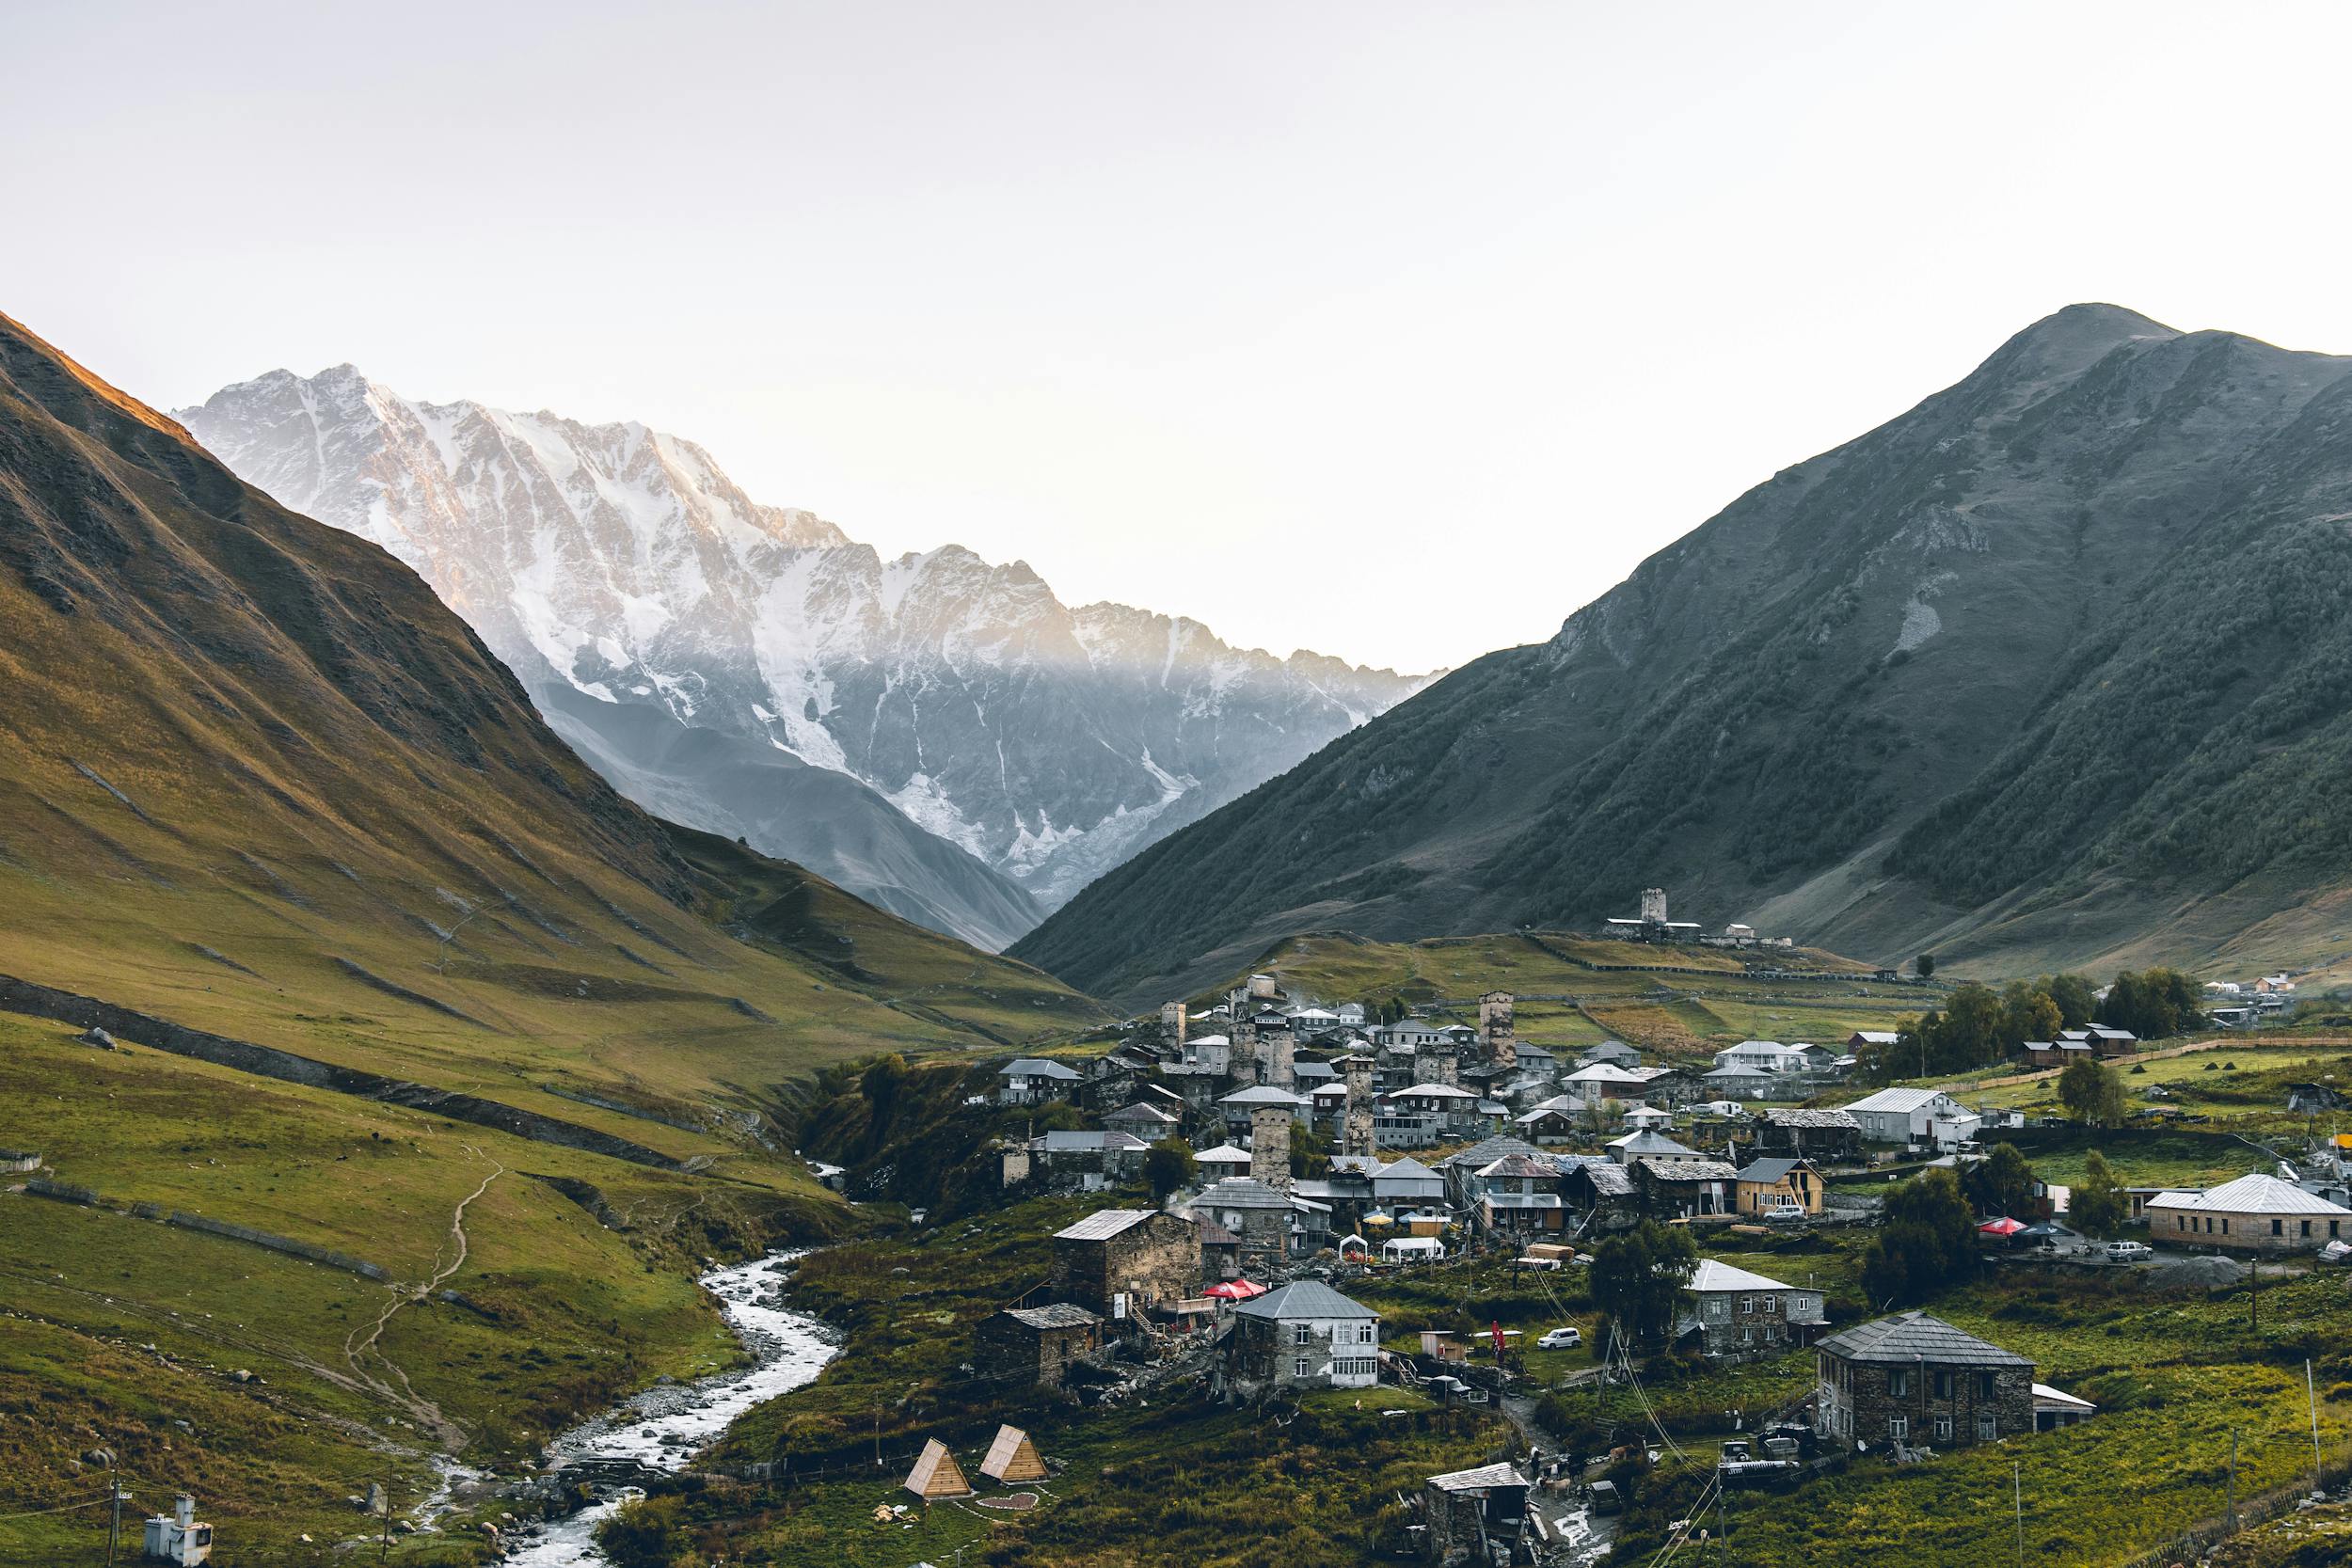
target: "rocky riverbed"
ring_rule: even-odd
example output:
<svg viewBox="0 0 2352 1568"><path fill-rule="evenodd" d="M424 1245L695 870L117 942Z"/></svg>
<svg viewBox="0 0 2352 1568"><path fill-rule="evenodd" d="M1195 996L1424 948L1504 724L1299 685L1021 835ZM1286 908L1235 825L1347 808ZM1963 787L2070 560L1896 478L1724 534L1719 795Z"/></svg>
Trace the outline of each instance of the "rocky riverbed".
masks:
<svg viewBox="0 0 2352 1568"><path fill-rule="evenodd" d="M717 1298L725 1320L755 1359L750 1369L688 1384L660 1386L559 1436L548 1448L547 1479L560 1485L581 1475L594 1475L604 1495L584 1509L522 1537L505 1560L521 1568L594 1568L608 1561L596 1544L596 1531L634 1492L627 1479L644 1472L676 1472L749 1409L811 1383L840 1348L834 1329L781 1305L785 1282L801 1254L792 1252L713 1271L701 1281Z"/></svg>

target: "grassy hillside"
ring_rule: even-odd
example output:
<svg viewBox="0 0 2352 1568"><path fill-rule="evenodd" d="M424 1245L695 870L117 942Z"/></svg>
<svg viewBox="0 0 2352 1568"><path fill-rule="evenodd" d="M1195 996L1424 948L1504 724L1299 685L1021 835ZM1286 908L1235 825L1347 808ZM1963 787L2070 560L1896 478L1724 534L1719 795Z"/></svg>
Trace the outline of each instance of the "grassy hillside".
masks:
<svg viewBox="0 0 2352 1568"><path fill-rule="evenodd" d="M221 1564L314 1562L361 1526L342 1499L380 1477L404 1509L424 1497L435 1455L514 1473L547 1433L617 1392L735 1354L693 1278L708 1259L847 1233L862 1222L772 1141L779 1113L822 1064L877 1052L959 1053L1062 1037L1106 1016L1057 981L877 912L800 869L660 824L624 801L545 730L512 678L406 569L373 546L286 512L232 478L173 425L0 317L0 1143L46 1162L0 1200L0 1564L72 1561L93 1550L94 1448L110 1448L150 1508L187 1486L224 1531ZM116 1008L117 1053L75 1042L76 996ZM409 1561L475 1561L480 1546L438 1538L403 1547ZM215 1222L280 1240L278 1248L204 1227ZM263 1062L241 1041L300 1058Z"/></svg>
<svg viewBox="0 0 2352 1568"><path fill-rule="evenodd" d="M1883 1029L1936 1004L1939 990L1914 983L1880 984L1867 965L1816 950L1738 951L1699 947L1654 947L1555 932L1523 932L1382 943L1343 933L1312 933L1280 942L1228 981L1255 971L1273 974L1285 987L1328 1003L1403 1001L1411 1006L1454 1003L1462 1022L1475 1023L1477 996L1500 989L1518 996L1514 1019L1521 1039L1567 1051L1613 1037L1667 1055L1697 1055L1747 1037L1836 1041L1859 1029ZM1222 984L1197 995L1202 1005L1223 995Z"/></svg>
<svg viewBox="0 0 2352 1568"><path fill-rule="evenodd" d="M2352 811L2330 783L2341 771L2352 484L2352 359L2287 352L2232 333L2181 333L2113 306L2071 307L2017 335L1966 379L1857 440L1773 475L1567 620L1555 639L1480 659L1097 881L1014 949L1073 982L1126 1000L1219 975L1287 933L1338 927L1392 940L1527 926L1592 927L1662 884L1684 917L1755 927L1886 961L1932 948L1982 974L2150 961L2315 964L2352 950L2340 868Z"/></svg>

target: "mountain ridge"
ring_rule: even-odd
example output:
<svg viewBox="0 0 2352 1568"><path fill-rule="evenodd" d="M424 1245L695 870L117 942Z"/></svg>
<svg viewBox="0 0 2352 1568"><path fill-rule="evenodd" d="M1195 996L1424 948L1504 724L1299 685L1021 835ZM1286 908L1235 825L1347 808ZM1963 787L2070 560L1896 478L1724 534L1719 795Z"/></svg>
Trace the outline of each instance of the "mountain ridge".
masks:
<svg viewBox="0 0 2352 1568"><path fill-rule="evenodd" d="M2068 671L2137 626L2123 618L2201 538L2266 555L2305 518L2332 562L2327 525L2352 467L2335 431L2315 421L2345 395L2352 359L2282 350L2231 333L2182 333L2116 306L2072 306L2015 334L1972 373L1862 436L1775 474L1650 558L1542 643L1489 654L1327 748L1293 772L1104 879L1013 951L1133 1001L1303 928L1346 927L1383 940L1597 920L1631 911L1642 886L1668 885L1686 917L1750 925L1892 960L1933 941L1948 961L2075 961L2233 954L2217 888L2207 914L2185 922L2151 910L2144 869L2124 922L2023 927L1922 863L1923 840L1890 868L1888 853L2067 693ZM2090 845L2079 836L2044 846L2054 863L2002 884L2063 880ZM2287 472L2304 474L2296 510L2252 522ZM2167 601L2159 629L2206 617L2195 591Z"/></svg>
<svg viewBox="0 0 2352 1568"><path fill-rule="evenodd" d="M564 686L612 706L654 705L681 724L777 750L854 780L943 846L930 852L903 834L892 851L897 884L860 883L863 863L811 863L853 888L905 899L974 941L1006 942L1098 873L1391 704L1422 680L1296 650L1288 658L1228 645L1202 623L1104 601L1069 608L1025 561L993 564L959 544L888 558L812 514L755 503L694 443L631 422L601 424L403 398L347 366L305 378L281 371L230 387L180 416L215 452L278 499L385 546L429 580L538 695ZM796 777L787 803L752 813L696 798L694 779L669 777L665 805L710 831L769 832L762 848L810 855L835 811L854 811L853 836L881 841L871 800L852 806ZM600 757L626 746L627 716L567 705L573 738ZM984 878L950 859L950 848L980 863ZM781 825L796 816L810 826L794 841Z"/></svg>

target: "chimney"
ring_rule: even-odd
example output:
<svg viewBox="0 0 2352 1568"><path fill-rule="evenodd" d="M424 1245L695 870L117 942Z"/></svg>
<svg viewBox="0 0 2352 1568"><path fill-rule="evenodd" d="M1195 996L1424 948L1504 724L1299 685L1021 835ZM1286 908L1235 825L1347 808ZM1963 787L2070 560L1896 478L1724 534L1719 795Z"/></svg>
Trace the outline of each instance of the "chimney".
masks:
<svg viewBox="0 0 2352 1568"><path fill-rule="evenodd" d="M1255 1106L1251 1112L1251 1177L1276 1190L1287 1193L1291 1186L1290 1152L1293 1112L1286 1106Z"/></svg>

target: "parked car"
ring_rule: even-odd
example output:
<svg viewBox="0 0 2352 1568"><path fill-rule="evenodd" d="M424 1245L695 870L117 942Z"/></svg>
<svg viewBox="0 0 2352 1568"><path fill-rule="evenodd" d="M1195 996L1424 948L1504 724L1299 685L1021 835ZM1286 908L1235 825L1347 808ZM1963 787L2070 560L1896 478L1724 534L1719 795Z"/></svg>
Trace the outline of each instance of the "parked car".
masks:
<svg viewBox="0 0 2352 1568"><path fill-rule="evenodd" d="M2107 1243L2104 1250L2106 1258L2110 1261L2122 1262L2134 1262L2153 1256L2153 1248L2147 1243L2135 1241L2118 1241Z"/></svg>
<svg viewBox="0 0 2352 1568"><path fill-rule="evenodd" d="M1574 1326L1561 1326L1546 1333L1537 1340L1537 1348L1547 1350L1574 1348L1582 1344L1581 1331Z"/></svg>
<svg viewBox="0 0 2352 1568"><path fill-rule="evenodd" d="M1772 1223L1790 1223L1801 1222L1807 1217L1807 1212L1804 1206L1791 1200L1759 1207L1756 1212L1756 1217Z"/></svg>

